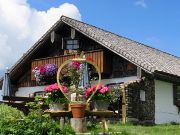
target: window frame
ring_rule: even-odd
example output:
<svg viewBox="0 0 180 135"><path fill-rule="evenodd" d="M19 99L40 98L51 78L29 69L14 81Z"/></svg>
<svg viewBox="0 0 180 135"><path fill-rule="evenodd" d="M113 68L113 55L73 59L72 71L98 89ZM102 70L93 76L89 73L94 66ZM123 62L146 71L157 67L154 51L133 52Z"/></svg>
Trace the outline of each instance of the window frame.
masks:
<svg viewBox="0 0 180 135"><path fill-rule="evenodd" d="M80 43L79 39L75 38L77 39L73 39L69 38L71 39L67 38L69 39L65 39L65 49L68 50L78 50L80 47ZM73 43L67 43L71 41ZM75 43L76 40L77 43ZM68 47L69 46L71 47ZM76 46L76 47L75 48L75 46Z"/></svg>

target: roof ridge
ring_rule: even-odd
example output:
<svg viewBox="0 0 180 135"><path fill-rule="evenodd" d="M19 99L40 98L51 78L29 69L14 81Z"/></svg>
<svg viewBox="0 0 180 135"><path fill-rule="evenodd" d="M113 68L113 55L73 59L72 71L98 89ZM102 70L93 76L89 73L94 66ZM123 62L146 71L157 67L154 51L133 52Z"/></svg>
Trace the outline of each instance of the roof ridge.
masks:
<svg viewBox="0 0 180 135"><path fill-rule="evenodd" d="M104 29L96 26L94 25L89 24L75 19L62 15L61 17L63 20L63 17L68 18L72 20L74 20L81 23L91 26L104 31L112 34L117 36L131 41L146 47L156 50L163 53L167 55L169 55L176 58L180 60L180 57L169 53L161 50L154 47L152 47L143 43L137 41L126 37L121 35L119 35L110 31Z"/></svg>

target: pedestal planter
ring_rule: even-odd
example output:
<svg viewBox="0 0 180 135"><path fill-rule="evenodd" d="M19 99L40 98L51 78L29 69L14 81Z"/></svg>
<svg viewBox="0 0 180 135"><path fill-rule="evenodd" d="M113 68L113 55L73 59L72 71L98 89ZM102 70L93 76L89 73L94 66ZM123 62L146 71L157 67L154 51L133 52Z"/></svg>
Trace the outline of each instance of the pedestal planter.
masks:
<svg viewBox="0 0 180 135"><path fill-rule="evenodd" d="M64 104L60 103L50 103L49 105L49 109L52 111L60 111L64 110L64 106L65 108Z"/></svg>
<svg viewBox="0 0 180 135"><path fill-rule="evenodd" d="M71 104L70 107L71 105L71 109L73 117L74 118L84 118L85 114L85 112L86 104Z"/></svg>
<svg viewBox="0 0 180 135"><path fill-rule="evenodd" d="M70 120L71 126L76 133L85 133L87 131L87 127L86 120L85 118L71 118Z"/></svg>
<svg viewBox="0 0 180 135"><path fill-rule="evenodd" d="M108 110L108 109L110 102L107 100L95 100L94 103L94 110L97 111L103 111Z"/></svg>

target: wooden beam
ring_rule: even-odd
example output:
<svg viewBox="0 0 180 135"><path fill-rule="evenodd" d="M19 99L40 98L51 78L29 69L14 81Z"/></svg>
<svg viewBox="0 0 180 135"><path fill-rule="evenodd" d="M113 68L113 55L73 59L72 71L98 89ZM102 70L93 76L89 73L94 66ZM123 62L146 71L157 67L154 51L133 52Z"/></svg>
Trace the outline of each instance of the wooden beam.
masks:
<svg viewBox="0 0 180 135"><path fill-rule="evenodd" d="M173 83L175 83L180 84L180 77L173 75L172 75L165 73L156 71L154 74L155 79L156 79L168 82Z"/></svg>
<svg viewBox="0 0 180 135"><path fill-rule="evenodd" d="M27 97L22 97L10 96L11 97L7 96L3 96L3 100L14 101L20 101L33 102L35 98Z"/></svg>
<svg viewBox="0 0 180 135"><path fill-rule="evenodd" d="M121 85L122 91L122 124L126 124L126 103L125 90L125 86L123 85Z"/></svg>
<svg viewBox="0 0 180 135"><path fill-rule="evenodd" d="M52 33L51 31L51 37L50 35L51 41L52 43L57 42L61 42L63 40L61 38L62 36L56 33L55 32L54 30Z"/></svg>

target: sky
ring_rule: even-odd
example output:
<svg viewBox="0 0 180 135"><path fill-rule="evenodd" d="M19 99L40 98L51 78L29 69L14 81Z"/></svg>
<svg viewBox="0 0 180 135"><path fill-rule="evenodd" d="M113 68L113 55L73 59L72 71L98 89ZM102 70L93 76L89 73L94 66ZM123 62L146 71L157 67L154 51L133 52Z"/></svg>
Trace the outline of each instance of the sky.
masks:
<svg viewBox="0 0 180 135"><path fill-rule="evenodd" d="M180 1L178 0L132 0L0 0L0 75L5 71L6 67L11 67L39 38L59 19L61 15L65 15L70 17L96 26L107 30L117 34L131 39L161 50L169 53L176 56L180 57Z"/></svg>

